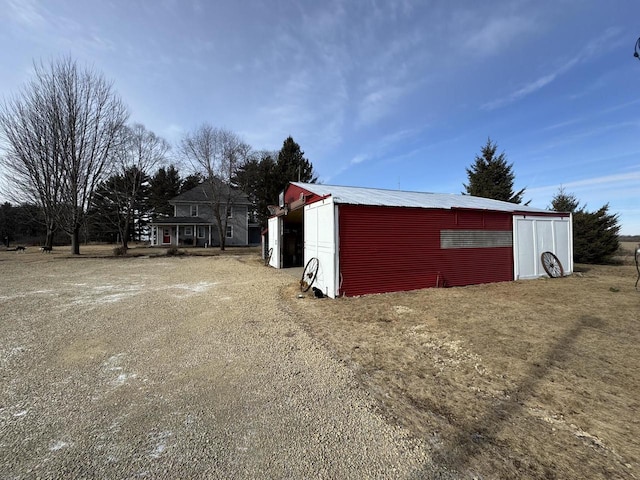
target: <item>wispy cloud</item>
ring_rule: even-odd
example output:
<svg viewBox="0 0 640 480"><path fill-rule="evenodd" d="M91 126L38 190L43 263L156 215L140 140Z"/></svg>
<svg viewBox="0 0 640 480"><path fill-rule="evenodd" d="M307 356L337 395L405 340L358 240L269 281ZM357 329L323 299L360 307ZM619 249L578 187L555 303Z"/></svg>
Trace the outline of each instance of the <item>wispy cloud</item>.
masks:
<svg viewBox="0 0 640 480"><path fill-rule="evenodd" d="M564 128L579 124L585 123L595 118L601 117L636 105L640 103L640 99L634 99L634 100L611 106L611 107L598 110L591 114L555 123L544 127L539 130L541 132L545 132L564 129ZM638 122L625 122L623 123L618 123L612 126L605 126L606 130L610 130L612 128L622 128L630 126L637 126ZM587 135L591 135L590 131Z"/></svg>
<svg viewBox="0 0 640 480"><path fill-rule="evenodd" d="M370 158L368 155L362 154L358 154L350 159L348 162L342 164L339 168L334 171L328 176L326 176L321 179L324 182L329 182L331 181L349 169L366 161Z"/></svg>
<svg viewBox="0 0 640 480"><path fill-rule="evenodd" d="M611 47L619 35L619 30L611 27L598 37L587 44L577 55L565 62L554 71L543 76L526 84L520 88L504 97L486 103L482 105L482 109L487 110L492 110L506 106L532 94L542 89L579 64L586 61Z"/></svg>
<svg viewBox="0 0 640 480"><path fill-rule="evenodd" d="M487 56L496 54L510 45L514 38L528 32L534 31L536 27L532 18L513 14L505 16L495 16L493 10L491 13L492 17L484 20L475 31L472 31L466 35L466 39L461 45L475 56Z"/></svg>
<svg viewBox="0 0 640 480"><path fill-rule="evenodd" d="M424 125L418 127L401 129L384 135L374 142L363 146L363 150L348 161L343 163L327 177L322 180L329 181L337 177L352 168L360 165L366 162L371 162L384 159L387 161L397 161L401 159L393 151L398 150L398 145L406 146L413 143L414 139L424 132L428 125ZM415 156L422 151L422 147L403 154L403 158Z"/></svg>
<svg viewBox="0 0 640 480"><path fill-rule="evenodd" d="M392 107L394 103L404 94L405 90L400 86L385 86L368 92L361 100L358 105L358 110L357 123L362 126L371 124L383 117Z"/></svg>
<svg viewBox="0 0 640 480"><path fill-rule="evenodd" d="M7 0L8 11L10 17L16 22L28 28L33 29L41 28L47 24L46 18L37 2L30 0Z"/></svg>
<svg viewBox="0 0 640 480"><path fill-rule="evenodd" d="M546 196L550 197L557 192L560 187L564 188L568 193L576 193L585 192L592 193L596 190L605 190L609 191L614 195L618 195L623 192L632 193L637 198L638 187L637 186L640 181L640 170L625 172L576 180L559 184L548 185L539 187L529 188L526 190L528 195Z"/></svg>

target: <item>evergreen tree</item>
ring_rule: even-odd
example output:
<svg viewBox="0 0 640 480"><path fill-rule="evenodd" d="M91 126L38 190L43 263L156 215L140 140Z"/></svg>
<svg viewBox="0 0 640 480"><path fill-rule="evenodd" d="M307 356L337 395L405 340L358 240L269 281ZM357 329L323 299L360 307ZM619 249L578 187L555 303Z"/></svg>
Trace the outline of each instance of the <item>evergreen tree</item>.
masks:
<svg viewBox="0 0 640 480"><path fill-rule="evenodd" d="M267 207L276 203L280 192L281 181L278 178L277 172L278 172L276 161L274 159L278 155L272 152L263 151L258 154L259 156L251 159L238 169L235 175L233 183L246 193L253 206L253 211L256 220L262 227L266 227L270 214Z"/></svg>
<svg viewBox="0 0 640 480"><path fill-rule="evenodd" d="M278 191L282 191L290 181L295 181L310 183L314 183L318 181L310 161L304 157L304 153L290 135L285 140L281 149L278 154L277 165L276 164L277 172Z"/></svg>
<svg viewBox="0 0 640 480"><path fill-rule="evenodd" d="M148 201L152 216L154 219L160 216L172 216L174 213L174 207L167 202L181 192L181 188L182 182L178 171L174 165L171 165L165 169L164 167L160 168L150 180L148 192Z"/></svg>
<svg viewBox="0 0 640 480"><path fill-rule="evenodd" d="M277 204L279 193L285 189L289 182L298 181L308 183L315 183L317 179L311 162L306 158L299 145L289 136L285 140L280 151L274 152L263 151L249 160L237 170L234 176L233 183L244 191L252 202L257 221L261 226L266 227L270 214L267 206Z"/></svg>
<svg viewBox="0 0 640 480"><path fill-rule="evenodd" d="M468 184L463 184L466 194L481 197L510 202L520 204L525 190L524 188L514 194L513 187L515 176L512 170L514 164L508 164L504 152L496 156L497 144L492 142L489 137L486 144L481 150L481 155L476 155L474 164L466 170L468 178Z"/></svg>
<svg viewBox="0 0 640 480"><path fill-rule="evenodd" d="M148 181L148 176L133 165L122 172L113 175L99 185L96 191L92 205L91 213L93 218L91 224L93 234L98 236L102 240L110 241L119 240L126 251L128 247L128 240L140 237L145 221L147 210L145 199Z"/></svg>
<svg viewBox="0 0 640 480"><path fill-rule="evenodd" d="M189 175L183 180L180 189L180 193L183 193L192 189L199 185L204 181L204 177L200 173L196 172Z"/></svg>
<svg viewBox="0 0 640 480"><path fill-rule="evenodd" d="M606 204L595 212L588 212L585 207L579 207L579 200L572 194L567 194L561 186L559 190L552 200L551 206L554 211L569 212L573 213L573 239L574 261L578 263L596 264L609 262L612 256L619 248L618 234L620 229L618 222L618 215L609 213L609 204Z"/></svg>
<svg viewBox="0 0 640 480"><path fill-rule="evenodd" d="M7 248L10 242L14 241L16 233L17 225L16 217L17 215L15 209L9 202L4 202L0 207L0 240Z"/></svg>
<svg viewBox="0 0 640 480"><path fill-rule="evenodd" d="M558 193L555 194L551 202L550 209L554 211L561 212L569 212L573 213L577 211L579 206L579 202L575 195L566 192L562 186L559 189Z"/></svg>
<svg viewBox="0 0 640 480"><path fill-rule="evenodd" d="M573 216L574 242L574 261L578 263L598 264L610 262L612 255L619 249L618 235L620 228L618 224L618 215L608 213L609 205L606 204L595 212L588 212L583 209L575 212Z"/></svg>

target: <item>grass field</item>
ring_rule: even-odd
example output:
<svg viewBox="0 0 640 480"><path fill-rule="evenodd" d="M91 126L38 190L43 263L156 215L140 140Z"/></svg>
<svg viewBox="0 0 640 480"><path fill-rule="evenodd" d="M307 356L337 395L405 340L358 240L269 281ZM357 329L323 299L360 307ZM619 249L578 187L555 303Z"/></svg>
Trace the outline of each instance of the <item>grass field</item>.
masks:
<svg viewBox="0 0 640 480"><path fill-rule="evenodd" d="M372 394L388 420L406 427L431 444L436 461L468 478L627 479L640 478L640 292L635 290L636 268L631 263L635 245L629 244L619 258L626 264L618 266L576 266L576 275L559 279L543 279L444 289L433 289L332 300L298 299L295 284L283 293L283 301L288 301L307 331L356 371L361 385Z"/></svg>

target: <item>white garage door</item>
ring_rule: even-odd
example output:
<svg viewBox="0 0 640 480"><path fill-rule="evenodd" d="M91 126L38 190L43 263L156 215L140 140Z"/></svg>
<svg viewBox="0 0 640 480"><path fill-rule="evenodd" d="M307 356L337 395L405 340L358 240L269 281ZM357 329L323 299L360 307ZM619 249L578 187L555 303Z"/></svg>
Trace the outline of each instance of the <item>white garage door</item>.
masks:
<svg viewBox="0 0 640 480"><path fill-rule="evenodd" d="M334 299L338 288L336 256L338 239L336 225L336 207L331 198L322 201L311 204L305 207L304 214L304 260L305 264L313 257L317 258L319 262L318 274L313 286L321 289L323 293Z"/></svg>
<svg viewBox="0 0 640 480"><path fill-rule="evenodd" d="M555 254L562 264L565 274L570 274L573 270L572 219L568 217L534 216L514 216L514 279L520 279L535 278L546 274L543 268L540 257L543 252L549 251Z"/></svg>

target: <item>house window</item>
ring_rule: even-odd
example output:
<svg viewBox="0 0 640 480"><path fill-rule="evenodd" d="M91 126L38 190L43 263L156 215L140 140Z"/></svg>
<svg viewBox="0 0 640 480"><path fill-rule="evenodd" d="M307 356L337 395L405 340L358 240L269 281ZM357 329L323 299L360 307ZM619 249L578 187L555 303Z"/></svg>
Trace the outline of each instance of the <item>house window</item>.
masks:
<svg viewBox="0 0 640 480"><path fill-rule="evenodd" d="M197 229L197 237L200 238L205 238L206 234L206 226L198 226Z"/></svg>
<svg viewBox="0 0 640 480"><path fill-rule="evenodd" d="M233 238L233 226L231 225L227 225L226 230L226 238Z"/></svg>
<svg viewBox="0 0 640 480"><path fill-rule="evenodd" d="M234 207L231 206L227 207L227 218L233 218L233 208Z"/></svg>
<svg viewBox="0 0 640 480"><path fill-rule="evenodd" d="M188 226L190 227L185 227L184 232L185 236L192 236L192 227Z"/></svg>
<svg viewBox="0 0 640 480"><path fill-rule="evenodd" d="M197 217L198 215L198 205L191 205L190 210L190 216L193 217Z"/></svg>

